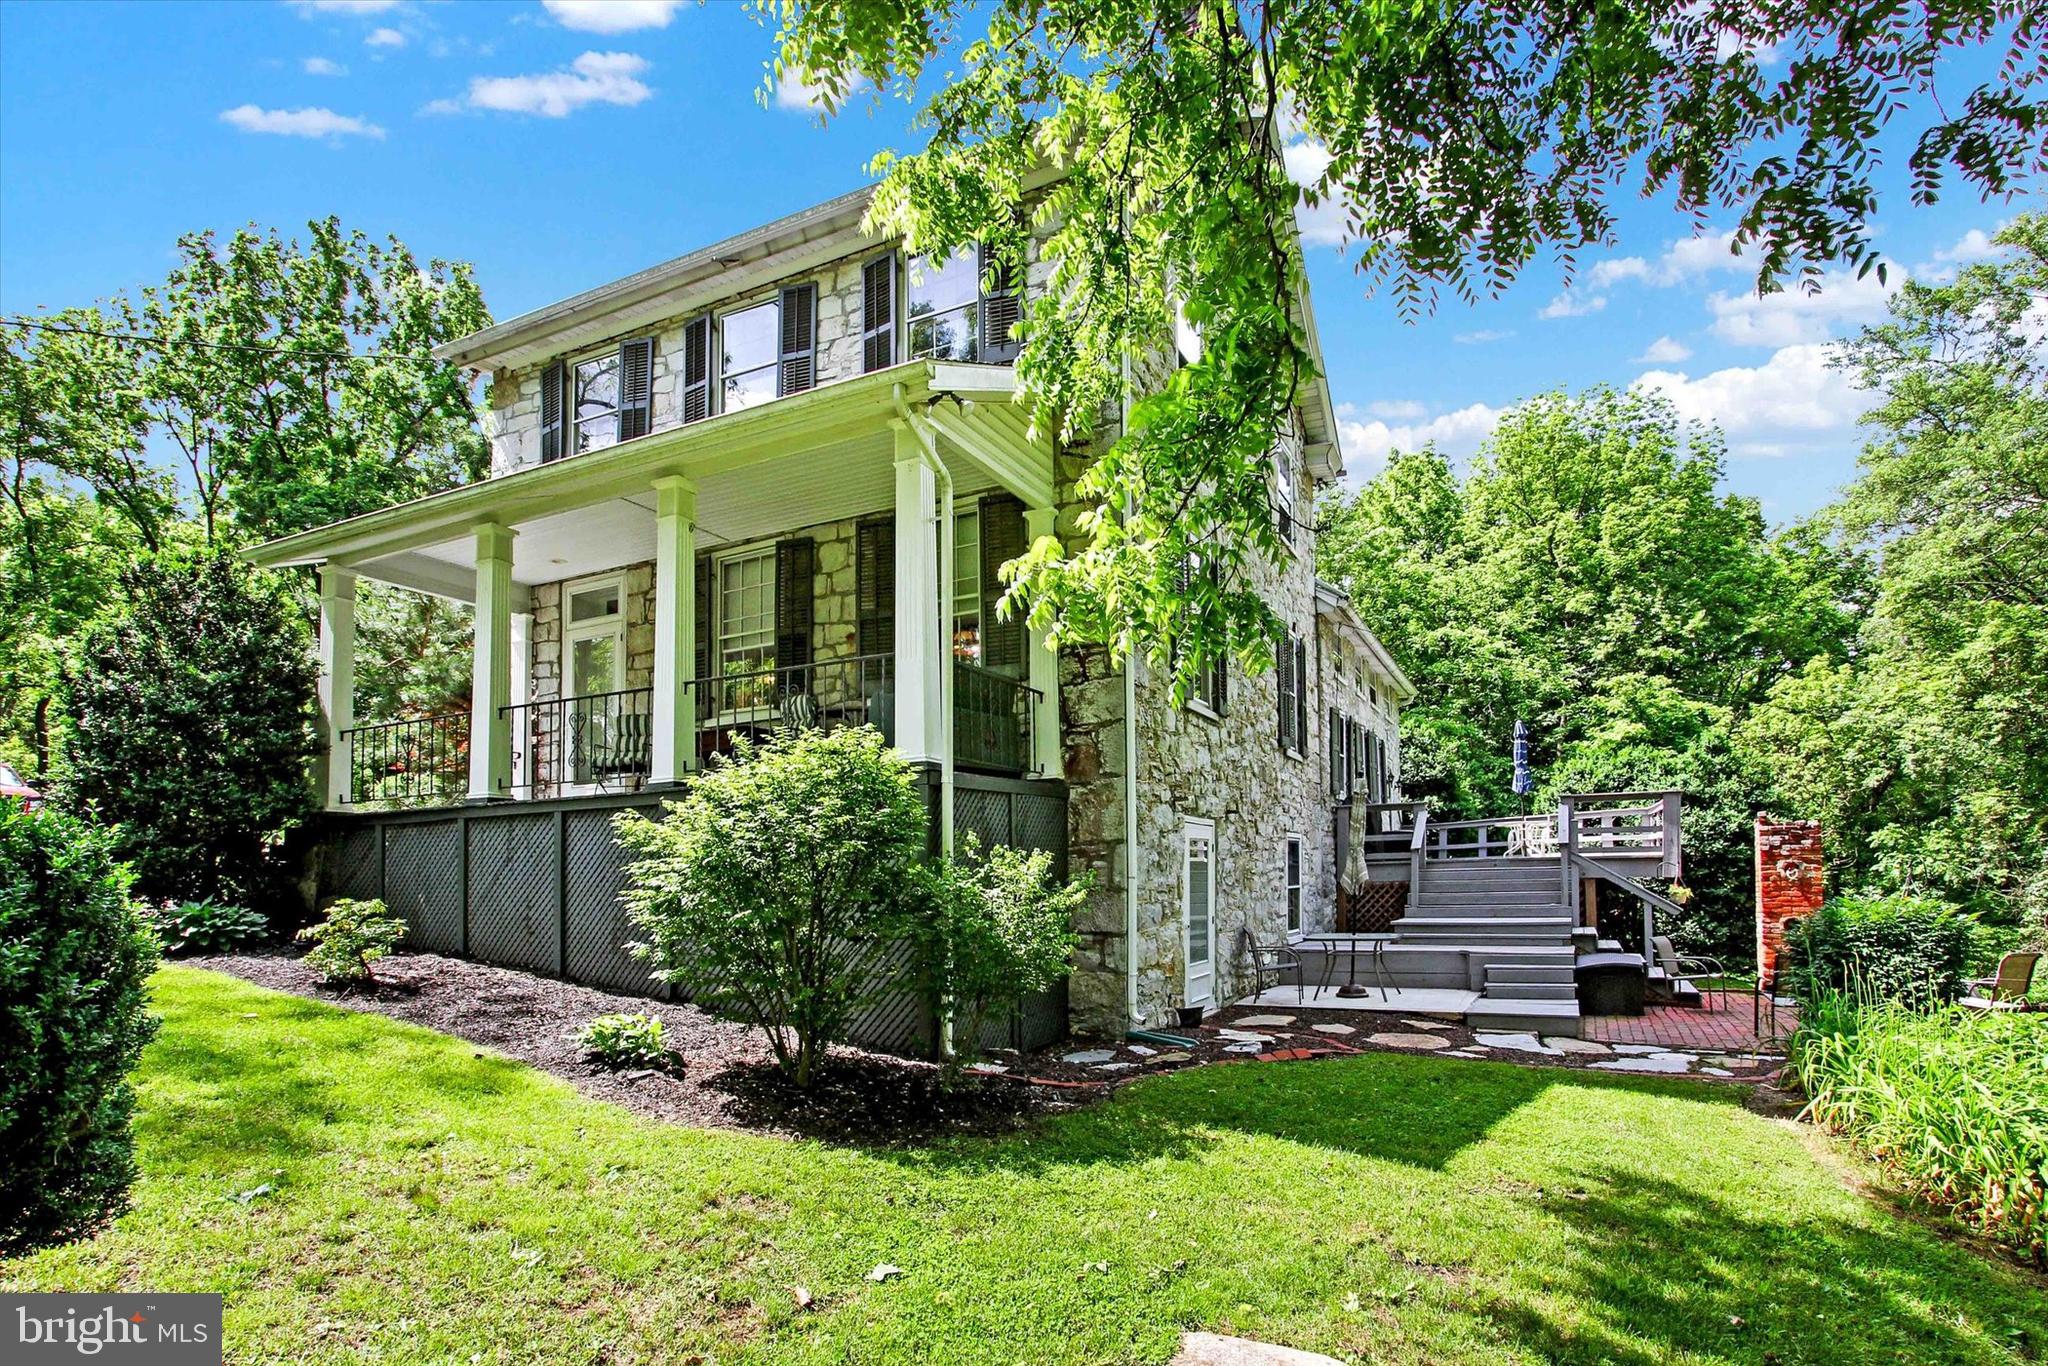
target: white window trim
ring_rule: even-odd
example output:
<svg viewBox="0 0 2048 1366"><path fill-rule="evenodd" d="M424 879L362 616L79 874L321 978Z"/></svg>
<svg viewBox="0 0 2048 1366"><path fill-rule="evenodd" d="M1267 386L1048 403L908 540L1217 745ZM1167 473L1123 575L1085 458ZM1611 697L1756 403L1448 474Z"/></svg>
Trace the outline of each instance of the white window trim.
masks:
<svg viewBox="0 0 2048 1366"><path fill-rule="evenodd" d="M1288 943L1298 942L1305 937L1307 929L1306 868L1306 838L1297 832L1290 831L1283 834L1280 847L1280 869L1283 923L1286 917L1288 894L1291 886L1296 894L1299 911L1297 924L1286 927L1285 938ZM1290 883L1288 879L1288 863L1290 850L1294 851L1298 881Z"/></svg>
<svg viewBox="0 0 2048 1366"><path fill-rule="evenodd" d="M1181 925L1183 944L1183 1002L1187 1005L1213 1008L1220 1004L1217 994L1216 942L1218 869L1220 851L1214 820L1186 816L1182 828L1181 873ZM1206 999L1197 1000L1190 997L1190 982L1194 964L1193 945L1190 935L1191 904L1193 881L1191 875L1193 842L1198 839L1205 840L1208 846L1207 871L1208 886L1207 949L1208 986Z"/></svg>
<svg viewBox="0 0 2048 1366"><path fill-rule="evenodd" d="M774 339L771 358L767 366L776 379L776 398L780 398L781 334L781 287L773 287L758 295L746 297L726 307L712 310L710 317L709 355L706 359L713 402L707 405L708 415L721 414L727 411L725 403L724 326L730 317L767 305L775 307ZM738 373L751 373L764 367L757 366Z"/></svg>
<svg viewBox="0 0 2048 1366"><path fill-rule="evenodd" d="M568 772L567 701L573 697L594 695L569 691L574 680L574 647L580 640L610 637L613 642L614 685L603 692L620 692L626 685L625 625L627 614L627 595L624 574L615 572L590 576L562 583L559 611L562 625L556 700L556 750L563 771L555 775L555 789L560 796L594 795L604 790L601 782L573 782ZM582 622L571 622L573 599L578 595L602 587L617 591L619 606L617 612Z"/></svg>
<svg viewBox="0 0 2048 1366"><path fill-rule="evenodd" d="M921 263L931 260L933 253L916 254L900 251L897 274L898 298L895 312L900 348L896 353L905 362L929 358L912 355L911 344L915 323L943 317L970 309L975 310L976 350L979 354L980 309L986 302L979 276L979 247L969 246L964 251L976 273L975 296L966 302L913 319L909 313L914 288L911 276ZM944 264L949 264L964 252L958 251L946 255Z"/></svg>
<svg viewBox="0 0 2048 1366"><path fill-rule="evenodd" d="M561 445L565 448L563 458L584 454L592 454L622 443L617 433L623 410L624 368L618 364L621 354L620 343L614 342L607 346L594 347L582 353L573 354L562 363L568 392L563 397L563 420ZM611 359L616 366L615 382L618 387L612 413L615 425L613 440L604 446L591 447L587 452L578 447L581 424L575 414L577 403L577 374L580 367L591 362Z"/></svg>
<svg viewBox="0 0 2048 1366"><path fill-rule="evenodd" d="M707 567L711 576L709 620L705 624L709 637L707 657L714 678L724 678L726 662L723 647L724 597L722 579L723 569L732 562L755 558L767 559L771 568L769 583L771 618L771 636L773 631L772 616L775 592L773 571L776 541L771 538L723 548L712 556ZM721 706L702 721L700 729L717 729L737 723L759 720L757 707L736 711L727 710Z"/></svg>

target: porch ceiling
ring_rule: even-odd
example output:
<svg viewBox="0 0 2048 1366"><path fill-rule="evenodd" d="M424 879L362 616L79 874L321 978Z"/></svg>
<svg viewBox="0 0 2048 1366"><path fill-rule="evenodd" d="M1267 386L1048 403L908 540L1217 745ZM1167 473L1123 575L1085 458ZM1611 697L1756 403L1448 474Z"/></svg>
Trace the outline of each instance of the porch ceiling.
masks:
<svg viewBox="0 0 2048 1366"><path fill-rule="evenodd" d="M1008 401L1008 368L915 363L685 427L668 429L598 452L518 472L259 546L249 556L259 566L344 563L364 577L467 602L473 595L474 527L493 522L514 527L513 579L522 586L573 578L655 558L655 477L676 472L697 483L698 545L709 548L755 540L833 520L886 511L894 506L895 394L935 415L929 428L962 496L1001 486L1031 501L1051 497L1050 446L1030 439Z"/></svg>

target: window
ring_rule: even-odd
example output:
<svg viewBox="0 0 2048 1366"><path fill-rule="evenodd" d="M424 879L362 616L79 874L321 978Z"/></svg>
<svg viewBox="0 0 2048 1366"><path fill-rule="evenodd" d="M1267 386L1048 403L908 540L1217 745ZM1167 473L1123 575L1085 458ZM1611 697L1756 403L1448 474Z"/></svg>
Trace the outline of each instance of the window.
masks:
<svg viewBox="0 0 2048 1366"><path fill-rule="evenodd" d="M1330 708L1329 715L1330 788L1332 796L1341 802L1351 795L1351 723L1337 708Z"/></svg>
<svg viewBox="0 0 2048 1366"><path fill-rule="evenodd" d="M559 362L546 366L541 377L540 414L541 455L542 463L603 448L645 435L651 428L654 339L640 338L624 341L614 350L567 363Z"/></svg>
<svg viewBox="0 0 2048 1366"><path fill-rule="evenodd" d="M953 652L956 658L977 663L983 660L980 516L977 510L957 514L955 524L954 593L952 630Z"/></svg>
<svg viewBox="0 0 2048 1366"><path fill-rule="evenodd" d="M1289 835L1284 839L1283 856L1283 898L1286 914L1286 930L1290 937L1299 936L1303 930L1303 838L1297 835Z"/></svg>
<svg viewBox="0 0 2048 1366"><path fill-rule="evenodd" d="M1000 363L1014 359L1017 349L1011 335L1022 305L1018 292L1001 278L985 293L982 283L999 272L987 248L958 251L947 257L925 256L915 261L906 295L910 358Z"/></svg>
<svg viewBox="0 0 2048 1366"><path fill-rule="evenodd" d="M1188 699L1190 708L1219 719L1226 711L1228 655L1226 651L1204 657L1195 672ZM1220 584L1218 565L1214 560L1197 552L1190 552L1184 562L1180 583L1182 593L1191 591L1197 577L1207 577L1212 584Z"/></svg>
<svg viewBox="0 0 2048 1366"><path fill-rule="evenodd" d="M716 596L715 661L721 679L718 689L720 711L731 712L773 704L776 694L774 671L776 666L775 553L772 544L717 560Z"/></svg>
<svg viewBox="0 0 2048 1366"><path fill-rule="evenodd" d="M1184 822L1185 860L1183 919L1185 957L1184 1002L1190 1006L1211 1004L1214 1000L1214 824L1208 821L1189 818Z"/></svg>
<svg viewBox="0 0 2048 1366"><path fill-rule="evenodd" d="M1275 450L1275 509L1276 529L1283 542L1292 543L1294 504L1297 480L1291 443L1284 441Z"/></svg>
<svg viewBox="0 0 2048 1366"><path fill-rule="evenodd" d="M574 427L573 452L580 453L613 445L618 439L619 378L619 355L613 353L577 363L575 367L572 412Z"/></svg>
<svg viewBox="0 0 2048 1366"><path fill-rule="evenodd" d="M623 586L618 578L568 586L566 593L564 707L559 723L564 730L566 772L559 776L569 784L582 785L596 782L609 749L617 701L606 696L623 688L624 643Z"/></svg>
<svg viewBox="0 0 2048 1366"><path fill-rule="evenodd" d="M722 316L720 323L722 412L737 411L777 397L778 387L780 312L777 300L772 300Z"/></svg>
<svg viewBox="0 0 2048 1366"><path fill-rule="evenodd" d="M1291 634L1282 634L1275 640L1277 697L1278 706L1277 733L1279 748L1298 757L1304 754L1308 737L1307 710L1309 682L1305 639Z"/></svg>

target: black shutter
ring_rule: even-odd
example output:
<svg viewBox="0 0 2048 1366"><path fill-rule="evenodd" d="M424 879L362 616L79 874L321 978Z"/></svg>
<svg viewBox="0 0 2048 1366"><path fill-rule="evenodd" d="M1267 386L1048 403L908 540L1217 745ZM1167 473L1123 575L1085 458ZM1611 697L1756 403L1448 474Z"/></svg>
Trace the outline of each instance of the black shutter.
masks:
<svg viewBox="0 0 2048 1366"><path fill-rule="evenodd" d="M1295 659L1294 676L1295 698L1295 749L1307 751L1309 674L1307 663L1307 643L1305 637L1296 637L1294 641Z"/></svg>
<svg viewBox="0 0 2048 1366"><path fill-rule="evenodd" d="M1332 707L1328 709L1328 745L1330 770L1330 791L1334 799L1343 800L1349 796L1348 727L1338 708Z"/></svg>
<svg viewBox="0 0 2048 1366"><path fill-rule="evenodd" d="M625 441L647 434L652 428L652 372L655 342L651 337L625 341L621 346L620 356L619 439Z"/></svg>
<svg viewBox="0 0 2048 1366"><path fill-rule="evenodd" d="M714 577L715 566L709 554L701 554L696 557L694 605L695 623L695 651L694 668L697 685L697 716L701 721L715 715L717 689L712 683L714 650L712 605L716 588Z"/></svg>
<svg viewBox="0 0 2048 1366"><path fill-rule="evenodd" d="M808 666L812 663L812 635L815 616L815 542L807 537L784 539L776 543L776 662L781 695L797 696L810 691Z"/></svg>
<svg viewBox="0 0 2048 1366"><path fill-rule="evenodd" d="M565 453L564 434L564 394L566 382L566 367L560 362L548 366L542 371L540 400L541 462L548 463L557 460Z"/></svg>
<svg viewBox="0 0 2048 1366"><path fill-rule="evenodd" d="M1215 649L1204 661L1208 671L1213 710L1220 716L1228 714L1228 673L1229 651L1227 647ZM1220 594L1221 582L1220 565L1212 558L1208 563L1208 572L1211 582L1218 587Z"/></svg>
<svg viewBox="0 0 2048 1366"><path fill-rule="evenodd" d="M1376 739L1379 772L1378 777L1379 784L1377 801L1386 801L1392 785L1392 777L1389 772L1386 744L1384 739Z"/></svg>
<svg viewBox="0 0 2048 1366"><path fill-rule="evenodd" d="M886 517L864 520L856 527L856 581L857 649L861 656L890 655L894 650L894 606L895 602L894 563L894 520Z"/></svg>
<svg viewBox="0 0 2048 1366"><path fill-rule="evenodd" d="M1278 746L1284 751L1291 748L1294 710L1293 701L1293 653L1288 635L1281 634L1276 641L1276 688L1278 708L1277 727Z"/></svg>
<svg viewBox="0 0 2048 1366"><path fill-rule="evenodd" d="M1017 271L985 243L979 246L977 258L982 290L980 312L982 333L978 359L985 363L1005 363L1014 360L1020 348L1014 338L1014 328L1021 315L1022 291L1018 288Z"/></svg>
<svg viewBox="0 0 2048 1366"><path fill-rule="evenodd" d="M1001 565L1024 554L1026 548L1023 504L1008 493L982 496L979 505L980 546L981 626L984 665L993 670L1020 676L1025 666L1028 643L1027 626L1022 613L1013 613L1008 621L997 621L996 605L1005 591L999 572Z"/></svg>
<svg viewBox="0 0 2048 1366"><path fill-rule="evenodd" d="M1362 743L1363 761L1363 791L1368 802L1380 802L1378 776L1378 768L1375 758L1375 740L1369 731L1365 731L1361 728L1359 739Z"/></svg>
<svg viewBox="0 0 2048 1366"><path fill-rule="evenodd" d="M863 308L862 319L863 373L890 367L895 363L894 332L894 305L896 293L897 260L894 252L867 262L863 268Z"/></svg>
<svg viewBox="0 0 2048 1366"><path fill-rule="evenodd" d="M813 387L816 381L815 338L816 284L805 284L782 289L780 297L780 362L778 378L778 394L785 395L803 392Z"/></svg>
<svg viewBox="0 0 2048 1366"><path fill-rule="evenodd" d="M706 315L690 320L684 325L681 400L681 422L688 423L710 416L710 317Z"/></svg>

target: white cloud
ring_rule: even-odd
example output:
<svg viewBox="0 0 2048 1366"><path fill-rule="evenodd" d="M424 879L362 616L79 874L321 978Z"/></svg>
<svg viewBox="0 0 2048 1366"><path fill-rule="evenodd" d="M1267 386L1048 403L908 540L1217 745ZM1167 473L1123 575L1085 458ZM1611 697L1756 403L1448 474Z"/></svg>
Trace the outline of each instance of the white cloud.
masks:
<svg viewBox="0 0 2048 1366"><path fill-rule="evenodd" d="M1597 312L1605 308L1608 299L1604 296L1582 294L1568 289L1556 296L1538 312L1538 317L1549 320L1581 316Z"/></svg>
<svg viewBox="0 0 2048 1366"><path fill-rule="evenodd" d="M1818 293L1808 293L1795 282L1770 294L1716 292L1707 299L1713 335L1735 345L1779 347L1824 340L1846 327L1878 321L1886 315L1886 304L1903 273L1893 265L1884 284L1879 282L1875 269L1860 277L1849 271L1828 271L1820 278Z"/></svg>
<svg viewBox="0 0 2048 1366"><path fill-rule="evenodd" d="M824 109L821 85L803 80L796 72L785 71L776 79L774 102L779 109L806 112L818 112ZM856 73L846 92L847 99L869 87L868 79Z"/></svg>
<svg viewBox="0 0 2048 1366"><path fill-rule="evenodd" d="M1662 364L1675 364L1689 359L1693 353L1689 347L1669 336L1659 336L1634 360L1639 363Z"/></svg>
<svg viewBox="0 0 2048 1366"><path fill-rule="evenodd" d="M1651 268L1642 257L1631 256L1620 258L1610 258L1596 262L1587 273L1585 281L1588 288L1601 289L1626 280L1649 278Z"/></svg>
<svg viewBox="0 0 2048 1366"><path fill-rule="evenodd" d="M296 6L302 14L321 12L365 15L385 12L397 7L399 0L296 0Z"/></svg>
<svg viewBox="0 0 2048 1366"><path fill-rule="evenodd" d="M465 101L469 107L504 112L518 112L560 118L588 104L601 103L632 107L649 98L653 92L639 77L648 70L648 62L633 54L617 52L586 52L575 59L568 70L525 76L472 78Z"/></svg>
<svg viewBox="0 0 2048 1366"><path fill-rule="evenodd" d="M1744 268L1743 258L1734 251L1735 235L1732 229L1670 242L1659 260L1654 275L1656 283L1668 285L1716 272Z"/></svg>
<svg viewBox="0 0 2048 1366"><path fill-rule="evenodd" d="M566 29L609 35L644 29L666 28L682 5L682 0L541 0L548 15Z"/></svg>
<svg viewBox="0 0 2048 1366"><path fill-rule="evenodd" d="M1471 345L1486 344L1511 338L1516 334L1512 330L1480 329L1472 331L1456 334L1453 339L1456 344Z"/></svg>
<svg viewBox="0 0 2048 1366"><path fill-rule="evenodd" d="M394 28L386 27L379 27L367 35L364 41L366 45L375 48L403 48L407 42L405 34Z"/></svg>
<svg viewBox="0 0 2048 1366"><path fill-rule="evenodd" d="M339 138L345 136L363 136L378 139L385 137L385 130L358 117L344 116L322 107L311 107L292 110L266 110L252 103L224 111L220 116L221 120L245 132L315 138Z"/></svg>
<svg viewBox="0 0 2048 1366"><path fill-rule="evenodd" d="M1663 392L1686 421L1717 424L1730 438L1730 453L1738 457L1769 458L1797 454L1815 445L1818 434L1843 432L1855 424L1871 397L1855 389L1848 374L1830 367L1833 345L1804 343L1780 348L1761 366L1719 369L1695 379L1680 371L1654 370L1640 374L1632 387Z"/></svg>
<svg viewBox="0 0 2048 1366"><path fill-rule="evenodd" d="M1340 246L1346 241L1348 221L1347 207L1340 195L1325 195L1320 202L1312 206L1305 202L1297 206L1298 225L1304 244L1314 246ZM1284 162L1290 178L1298 185L1306 187L1315 185L1330 163L1332 157L1321 143L1306 138L1288 142L1283 151Z"/></svg>
<svg viewBox="0 0 2048 1366"><path fill-rule="evenodd" d="M1411 420L1425 416L1428 410L1426 405L1416 400L1384 400L1371 403L1367 410L1375 417L1392 420Z"/></svg>
<svg viewBox="0 0 2048 1366"><path fill-rule="evenodd" d="M1351 478L1368 479L1384 467L1389 451L1413 452L1430 445L1452 459L1468 459L1494 430L1504 411L1479 402L1420 422L1356 421L1353 405L1339 405L1339 438Z"/></svg>
<svg viewBox="0 0 2048 1366"><path fill-rule="evenodd" d="M347 75L347 68L329 59L322 57L311 57L304 60L302 65L305 72L310 75L335 77Z"/></svg>
<svg viewBox="0 0 2048 1366"><path fill-rule="evenodd" d="M1961 265L1971 264L1992 258L2004 249L1993 242L1992 234L1976 227L1968 231L1950 247L1936 251L1933 258L1940 262Z"/></svg>

